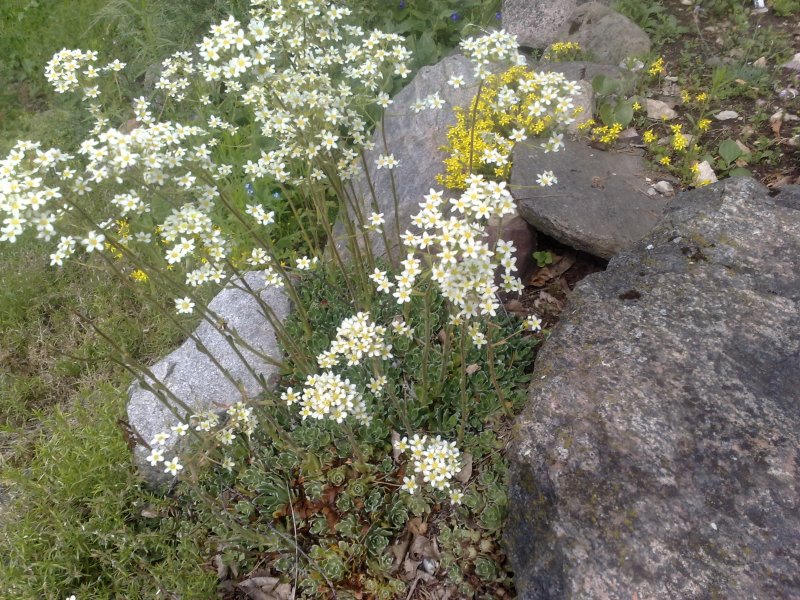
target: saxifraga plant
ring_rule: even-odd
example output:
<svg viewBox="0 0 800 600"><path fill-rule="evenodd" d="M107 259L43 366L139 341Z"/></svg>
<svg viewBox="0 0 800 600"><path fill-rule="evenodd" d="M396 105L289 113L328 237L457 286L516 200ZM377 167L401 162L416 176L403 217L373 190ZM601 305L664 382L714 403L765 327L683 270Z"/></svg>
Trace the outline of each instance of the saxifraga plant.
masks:
<svg viewBox="0 0 800 600"><path fill-rule="evenodd" d="M355 198L346 182L357 175L369 140L371 109L388 107L394 78L408 76L410 54L398 36L347 24L348 9L320 0L253 0L248 23L230 18L214 26L193 52L179 52L166 60L153 98L135 98L130 119L104 113L103 97L120 93L116 77L126 66L118 61L103 64L92 51L62 50L48 63L47 74L57 92L81 92L96 125L75 154L20 141L0 164L0 241L13 242L26 234L58 242L50 258L55 267L74 256L101 261L132 289L150 286L154 304L214 361L192 330L191 314L219 326L200 289L227 282L253 294L284 347L286 358L265 356L231 331L225 338L238 353L244 348L281 367L284 375L277 392L266 382L259 398L221 398L227 409L195 414L120 347L118 359L174 412L175 425L150 440L149 464L185 481L184 492L220 537L267 554L304 597L345 596L361 586L387 598L403 592L388 547L411 515L425 515L449 502L455 514L495 533L502 522L505 500L488 457L497 453L502 421L520 401L520 383L531 352L520 332L541 328L533 316L519 327L504 316L499 295L521 291L511 242L490 243L486 225L514 213L514 202L502 178L514 144L544 134L547 152L564 147L558 128L573 121L576 86L559 74L525 72L513 37L499 30L461 42L461 49L474 63L477 96L459 124L470 132L470 146L460 146L458 194L448 201L440 189L422 197L412 233L385 226L376 198ZM268 284L283 288L295 306L290 322L283 324L245 281L243 269L259 269ZM279 246L270 229L280 217L294 220L302 253ZM503 577L486 550L468 568L481 582ZM492 114L509 113L495 132L475 119L486 88ZM321 285L345 296L321 310L314 288ZM491 62L516 64L508 77L489 80ZM166 455L165 441L187 435L184 455ZM445 103L437 92L417 103L416 110L438 110ZM369 236L377 234L396 252L376 257ZM394 170L399 163L388 150L377 159L377 167ZM102 211L90 210L84 201L89 195L108 199ZM472 480L465 469L469 461L483 460ZM556 183L551 172L539 177L542 187ZM164 296L174 298L174 311L164 307ZM448 85L464 86L464 78L453 77ZM525 112L509 110L524 100ZM493 139L477 153L484 136Z"/></svg>

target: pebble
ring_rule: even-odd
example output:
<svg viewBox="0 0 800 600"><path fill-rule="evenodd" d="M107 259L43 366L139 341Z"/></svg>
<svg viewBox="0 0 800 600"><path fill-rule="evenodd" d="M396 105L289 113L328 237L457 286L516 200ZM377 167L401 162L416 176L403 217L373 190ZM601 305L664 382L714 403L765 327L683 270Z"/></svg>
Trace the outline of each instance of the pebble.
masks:
<svg viewBox="0 0 800 600"><path fill-rule="evenodd" d="M671 183L665 180L661 180L652 187L659 193L666 196L670 196L674 195L674 189Z"/></svg>
<svg viewBox="0 0 800 600"><path fill-rule="evenodd" d="M695 175L694 180L695 185L704 185L718 181L716 174L708 161L704 161L698 164L698 171Z"/></svg>
<svg viewBox="0 0 800 600"><path fill-rule="evenodd" d="M781 65L783 69L788 69L798 71L800 71L800 52L797 52L790 61Z"/></svg>
<svg viewBox="0 0 800 600"><path fill-rule="evenodd" d="M649 119L660 120L664 119L669 120L676 118L679 115L665 102L653 99L647 99L646 102L647 116Z"/></svg>
<svg viewBox="0 0 800 600"><path fill-rule="evenodd" d="M762 56L755 61L753 62L753 66L764 69L767 68L768 65L766 57Z"/></svg>
<svg viewBox="0 0 800 600"><path fill-rule="evenodd" d="M735 111L729 110L725 110L727 111L722 111L714 116L716 119L721 121L734 119L739 117L739 114Z"/></svg>

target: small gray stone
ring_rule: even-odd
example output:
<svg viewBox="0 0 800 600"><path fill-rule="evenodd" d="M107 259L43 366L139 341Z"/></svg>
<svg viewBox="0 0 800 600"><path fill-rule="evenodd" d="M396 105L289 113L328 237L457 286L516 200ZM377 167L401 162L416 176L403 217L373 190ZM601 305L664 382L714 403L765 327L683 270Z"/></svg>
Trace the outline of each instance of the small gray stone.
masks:
<svg viewBox="0 0 800 600"><path fill-rule="evenodd" d="M670 196L674 195L674 189L671 183L665 180L661 180L654 185L654 189L659 193L663 195Z"/></svg>
<svg viewBox="0 0 800 600"><path fill-rule="evenodd" d="M220 410L239 401L253 398L264 390L256 375L266 380L280 370L260 354L280 363L282 356L274 330L258 301L245 288L241 280L230 282L207 306L220 320L218 328L204 320L197 328L192 338L150 368L151 374L188 407L188 411L169 398L169 407L138 382L130 386L127 410L130 425L148 444L156 433L170 431L170 427L186 420L193 414L208 410ZM263 274L258 271L245 274L244 281L272 310L276 319L282 323L289 314L290 302L282 290L265 284ZM156 487L169 483L172 478L163 472L163 466L151 467L145 459L149 452L145 446L139 445L134 449L135 462L148 485ZM177 449L177 439L174 434L164 447L169 459ZM223 331L230 332L244 341L233 343L245 360L239 356ZM223 373L211 358L209 353L228 374ZM204 352L195 340L204 345L208 353ZM248 346L256 350L258 354L248 350Z"/></svg>
<svg viewBox="0 0 800 600"><path fill-rule="evenodd" d="M671 120L677 117L677 112L670 107L666 102L649 98L646 101L647 118L654 120Z"/></svg>
<svg viewBox="0 0 800 600"><path fill-rule="evenodd" d="M738 118L739 114L735 111L731 110L726 110L718 113L714 115L714 118L720 121L730 120Z"/></svg>
<svg viewBox="0 0 800 600"><path fill-rule="evenodd" d="M591 148L580 142L566 141L564 151L546 154L537 142L518 144L512 155L513 163L510 189L517 201L519 213L538 230L577 249L607 259L644 236L659 219L667 201L661 197L647 197L647 186L643 183L647 174L641 149L633 149L623 152L605 151ZM559 184L548 188L539 188L536 183L536 177L543 172L553 170Z"/></svg>
<svg viewBox="0 0 800 600"><path fill-rule="evenodd" d="M768 190L750 178L734 178L675 197L663 219L644 240L612 259L606 272L590 275L574 288L560 321L538 353L527 406L515 424L510 453L510 488L505 540L520 600L661 599L795 599L800 586L800 491L798 484L800 449L800 211L793 207L800 197L793 189L771 198Z"/></svg>
<svg viewBox="0 0 800 600"><path fill-rule="evenodd" d="M796 53L791 60L781 65L782 68L796 71L800 71L800 53Z"/></svg>
<svg viewBox="0 0 800 600"><path fill-rule="evenodd" d="M708 161L703 161L698 164L698 168L695 174L693 182L695 185L700 186L717 182L718 179L716 174Z"/></svg>
<svg viewBox="0 0 800 600"><path fill-rule="evenodd" d="M652 45L647 34L634 22L600 2L589 2L577 7L570 15L568 20L561 28L557 36L559 40L579 43L582 49L590 54L595 61L617 66L623 59L649 54Z"/></svg>

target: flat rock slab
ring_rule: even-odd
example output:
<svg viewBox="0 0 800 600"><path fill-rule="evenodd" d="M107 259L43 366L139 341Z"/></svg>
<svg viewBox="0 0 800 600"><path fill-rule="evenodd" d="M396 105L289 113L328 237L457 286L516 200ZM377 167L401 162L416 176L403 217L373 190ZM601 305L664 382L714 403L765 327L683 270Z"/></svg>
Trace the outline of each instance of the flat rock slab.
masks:
<svg viewBox="0 0 800 600"><path fill-rule="evenodd" d="M665 198L647 196L647 173L641 150L630 149L623 152L605 151L589 147L584 142L566 141L564 151L545 153L539 144L519 143L514 150L511 183L511 191L517 201L519 213L538 230L576 249L607 259L642 238L656 224L668 202ZM558 179L558 185L546 188L536 186L536 176L545 171L553 171Z"/></svg>
<svg viewBox="0 0 800 600"><path fill-rule="evenodd" d="M246 290L241 280L234 280L209 303L209 310L216 313L225 326L218 328L204 320L195 330L193 336L177 349L149 368L153 376L189 408L189 413L171 398L172 411L157 397L137 382L130 387L127 411L130 424L147 444L157 432L170 432L170 427L186 420L193 414L208 410L220 411L236 402L253 398L263 391L263 385L255 375L267 380L280 369L258 354L280 361L282 357L274 329L254 296ZM272 311L273 318L283 321L289 314L290 302L282 290L265 284L263 276L259 271L245 274L244 281ZM145 460L150 450L140 444L134 450L135 463L148 484L155 487L168 483L173 479L163 472L163 467L151 467ZM176 451L178 439L173 435L165 446L168 459ZM222 330L238 336L245 343L235 342L232 347ZM213 356L229 377L209 358ZM197 341L204 345L207 352L202 351ZM247 348L257 349L257 354Z"/></svg>
<svg viewBox="0 0 800 600"><path fill-rule="evenodd" d="M607 271L589 276L576 287L560 320L537 357L529 404L518 419L511 449L510 506L505 536L520 599L794 599L800 592L800 215L800 194L791 190L772 198L765 188L750 178L734 178L677 196L662 220L647 238L611 260Z"/></svg>

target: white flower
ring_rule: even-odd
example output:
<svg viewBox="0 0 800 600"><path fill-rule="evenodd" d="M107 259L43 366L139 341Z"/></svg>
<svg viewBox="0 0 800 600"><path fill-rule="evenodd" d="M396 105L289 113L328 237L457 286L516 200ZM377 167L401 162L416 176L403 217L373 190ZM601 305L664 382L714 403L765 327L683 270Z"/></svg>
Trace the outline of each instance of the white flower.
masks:
<svg viewBox="0 0 800 600"><path fill-rule="evenodd" d="M453 74L448 80L448 84L453 87L457 89L465 85L465 80L463 76Z"/></svg>
<svg viewBox="0 0 800 600"><path fill-rule="evenodd" d="M165 468L164 472L172 475L177 477L178 472L184 468L179 462L177 457L174 457L173 459L164 463Z"/></svg>
<svg viewBox="0 0 800 600"><path fill-rule="evenodd" d="M386 168L388 170L392 169L399 165L399 161L395 159L393 154L387 155L379 155L375 162L378 169Z"/></svg>
<svg viewBox="0 0 800 600"><path fill-rule="evenodd" d="M528 331L536 332L540 331L542 327L542 323L541 319L535 316L529 316L524 320L524 325L525 329L530 330Z"/></svg>
<svg viewBox="0 0 800 600"><path fill-rule="evenodd" d="M183 297L185 298L175 299L176 310L178 314L191 314L195 305L193 301L188 297Z"/></svg>
<svg viewBox="0 0 800 600"><path fill-rule="evenodd" d="M165 458L162 452L159 448L152 448L150 454L145 458L150 464L152 466L156 466L160 462L164 462Z"/></svg>
<svg viewBox="0 0 800 600"><path fill-rule="evenodd" d="M553 171L545 171L537 176L536 182L542 187L548 187L553 185L557 183L557 179Z"/></svg>
<svg viewBox="0 0 800 600"><path fill-rule="evenodd" d="M87 252L91 252L95 250L102 250L104 246L105 237L102 233L98 233L94 231L88 233L86 238L81 242L84 246Z"/></svg>

